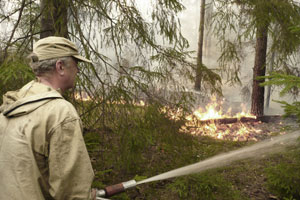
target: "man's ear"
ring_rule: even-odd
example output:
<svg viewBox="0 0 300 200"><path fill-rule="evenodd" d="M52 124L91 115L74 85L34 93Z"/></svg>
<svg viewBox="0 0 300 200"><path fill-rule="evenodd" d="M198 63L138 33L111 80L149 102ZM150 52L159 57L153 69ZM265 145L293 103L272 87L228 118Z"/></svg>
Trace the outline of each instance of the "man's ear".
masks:
<svg viewBox="0 0 300 200"><path fill-rule="evenodd" d="M62 61L61 60L57 60L56 65L56 71L59 75L63 76L65 72L65 68Z"/></svg>

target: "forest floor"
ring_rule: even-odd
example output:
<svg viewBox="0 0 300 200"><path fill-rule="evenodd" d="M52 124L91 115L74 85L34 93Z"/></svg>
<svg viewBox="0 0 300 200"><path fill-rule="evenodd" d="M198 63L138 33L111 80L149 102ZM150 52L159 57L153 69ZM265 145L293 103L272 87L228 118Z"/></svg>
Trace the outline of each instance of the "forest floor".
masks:
<svg viewBox="0 0 300 200"><path fill-rule="evenodd" d="M121 133L110 130L97 130L85 132L85 138L95 171L95 180L92 187L100 188L134 179L138 181L164 172L195 163L218 154L241 148L256 143L274 136L286 134L300 129L294 117L285 119L277 117L267 123L254 123L246 125L261 131L255 131L248 134L251 140L241 140L235 141L215 139L208 136L187 134L179 131L183 123L170 121L163 116L156 116L155 120L150 123L144 122L136 126L132 125ZM218 199L234 199L241 200L246 199L257 200L296 199L300 192L291 185L300 186L300 177L294 177L300 175L300 168L296 166L300 165L299 146L288 147L288 150L264 157L257 155L257 159L245 159L234 162L227 166L208 170L202 173L143 184L129 190L124 193L111 197L111 199L158 199L165 200L198 199L203 200Z"/></svg>

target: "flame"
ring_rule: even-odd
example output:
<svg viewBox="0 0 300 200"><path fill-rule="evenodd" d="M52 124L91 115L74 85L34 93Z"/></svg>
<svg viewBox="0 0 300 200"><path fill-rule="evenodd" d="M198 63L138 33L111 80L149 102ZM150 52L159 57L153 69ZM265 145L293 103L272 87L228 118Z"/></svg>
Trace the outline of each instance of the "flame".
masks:
<svg viewBox="0 0 300 200"><path fill-rule="evenodd" d="M233 116L231 113L232 111L232 107L228 108L227 112L224 114L223 113L222 107L223 101L217 102L216 98L214 97L211 98L212 102L205 106L205 110L204 110L200 107L195 111L194 111L192 116L188 116L187 119L189 119L194 116L199 120L203 120L216 119L233 118L236 118L241 119L239 118L244 117L257 118L253 115L249 113L251 112L247 111L246 110L246 106L243 104L241 104L241 112L237 113Z"/></svg>
<svg viewBox="0 0 300 200"><path fill-rule="evenodd" d="M222 109L218 109L216 108L220 107L218 106L223 104L223 101L221 101L218 103L215 96L212 96L211 100L212 102L208 104L205 108L206 111L202 111L204 110L200 107L195 111L194 111L193 115L197 117L197 119L201 120L216 119L224 118L228 115L223 115L223 113Z"/></svg>
<svg viewBox="0 0 300 200"><path fill-rule="evenodd" d="M83 101L93 101L91 100L98 101L96 100L91 98L91 96L87 93L83 91L77 91L75 92L74 93L74 97L76 100ZM119 101L115 101L107 102L107 104L124 104L122 105L129 103L124 100L117 100ZM146 105L144 101L143 100L139 100L141 101L135 102L134 100L133 105L140 106L142 107ZM101 99L102 100L101 98L97 98L97 99Z"/></svg>
<svg viewBox="0 0 300 200"><path fill-rule="evenodd" d="M200 135L212 137L216 139L228 140L239 141L244 141L251 140L256 141L258 140L256 136L260 134L262 131L244 123L239 122L232 124L217 124L212 121L209 123L198 123L204 121L206 122L210 120L230 118L237 118L239 121L242 117L253 118L257 118L253 115L251 115L249 111L246 111L246 106L241 103L241 112L237 113L234 115L231 114L233 108L229 108L225 113L222 108L223 101L217 101L216 97L211 97L211 103L205 106L205 108L200 107L193 112L194 113L185 117L187 121L184 126L181 127L180 131L191 134L196 135ZM177 119L181 112L174 112L170 114L172 119Z"/></svg>
<svg viewBox="0 0 300 200"><path fill-rule="evenodd" d="M91 101L92 100L90 96L88 95L89 94L83 91L77 91L75 92L74 93L74 97L76 100L83 101Z"/></svg>
<svg viewBox="0 0 300 200"><path fill-rule="evenodd" d="M145 102L141 100L140 101L139 105L141 106L145 106Z"/></svg>

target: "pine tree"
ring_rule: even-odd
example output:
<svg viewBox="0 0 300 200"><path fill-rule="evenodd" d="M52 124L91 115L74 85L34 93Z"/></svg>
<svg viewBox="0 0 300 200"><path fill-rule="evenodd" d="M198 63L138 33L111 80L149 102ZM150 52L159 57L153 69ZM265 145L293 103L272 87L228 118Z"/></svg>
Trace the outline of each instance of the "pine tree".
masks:
<svg viewBox="0 0 300 200"><path fill-rule="evenodd" d="M263 0L258 2L260 3L255 5L254 9L256 14L257 19L256 20L256 36L255 57L255 61L253 71L252 97L251 102L251 114L255 115L256 116L263 116L264 112L264 92L265 94L264 88L259 85L262 81L263 80L257 80L257 77L261 76L265 76L266 68L267 47L268 41L268 27L270 23L269 18L267 17L263 19L258 16L263 16L269 11L264 7L265 3Z"/></svg>
<svg viewBox="0 0 300 200"><path fill-rule="evenodd" d="M256 37L255 54L255 61L253 71L253 75L251 112L257 116L263 115L264 111L264 89L258 85L264 81L258 79L259 76L264 76L267 63L267 49L271 50L270 53L276 51L277 56L276 64L277 68L288 68L287 62L291 62L291 55L297 52L297 46L300 45L296 42L295 34L293 34L289 28L299 21L299 7L295 1L289 0L233 0L229 1L219 0L215 0L216 12L214 21L215 27L215 33L218 38L221 45L221 55L219 59L220 65L226 73L229 80L234 83L236 82L240 83L239 75L240 67L240 63L242 59L241 52L244 43L251 41ZM273 45L268 48L267 44L268 36L272 37ZM225 36L229 33L236 34L235 40ZM279 27L278 31L274 33L271 27Z"/></svg>

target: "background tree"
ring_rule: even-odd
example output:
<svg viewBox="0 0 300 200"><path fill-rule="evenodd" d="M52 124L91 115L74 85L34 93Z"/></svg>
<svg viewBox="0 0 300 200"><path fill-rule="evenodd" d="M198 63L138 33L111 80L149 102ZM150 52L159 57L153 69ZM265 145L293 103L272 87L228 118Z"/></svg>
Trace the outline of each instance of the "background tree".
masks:
<svg viewBox="0 0 300 200"><path fill-rule="evenodd" d="M40 2L41 18L41 31L40 38L42 38L57 35L55 36L60 36L68 38L68 14L69 0L41 0Z"/></svg>
<svg viewBox="0 0 300 200"><path fill-rule="evenodd" d="M200 18L198 39L197 58L196 68L195 72L196 72L194 88L197 91L206 90L206 91L210 90L214 93L217 93L218 95L222 95L221 87L222 83L221 78L218 73L215 72L204 65L203 60L204 35L205 31L204 32L205 26L205 21L209 21L205 19L206 7L206 0L201 0L200 11Z"/></svg>
<svg viewBox="0 0 300 200"><path fill-rule="evenodd" d="M274 53L276 52L272 52L271 55L269 67L268 74L271 74L273 71L274 62L276 54ZM270 84L267 88L266 104L266 105L267 110L270 106L271 88L272 89L271 85Z"/></svg>
<svg viewBox="0 0 300 200"><path fill-rule="evenodd" d="M195 83L195 90L200 91L201 87L201 84L202 74L201 74L203 62L202 60L203 54L203 50L204 32L205 12L205 6L206 2L205 0L201 0L200 18L199 33L198 43L197 58L196 78Z"/></svg>
<svg viewBox="0 0 300 200"><path fill-rule="evenodd" d="M256 34L255 57L255 61L253 71L252 97L251 100L251 114L258 116L263 116L264 112L264 95L265 91L263 86L262 88L259 84L263 80L257 80L257 77L265 75L266 69L267 46L268 40L268 29L270 22L269 18L267 17L262 18L261 16L268 15L268 6L263 6L267 3L262 0L257 3L254 7L256 20Z"/></svg>
<svg viewBox="0 0 300 200"><path fill-rule="evenodd" d="M263 1L235 0L230 1L216 0L214 2L217 9L214 21L215 28L214 30L216 35L219 39L221 46L221 55L219 59L220 66L226 73L228 80L240 83L239 75L240 67L239 63L243 60L241 47L248 42L253 40L256 36L255 53L255 61L253 71L252 98L251 101L251 113L257 116L263 115L264 111L264 88L262 88L258 85L264 80L258 80L257 77L265 75L265 71L267 54L267 45L268 35L272 36L273 45L269 48L270 52L275 51L279 54L275 61L277 70L281 68L286 70L290 68L288 63L293 63L291 56L297 52L297 45L295 35L292 34L288 27L291 27L299 18L299 7L295 1L289 0L280 1L276 0ZM271 24L279 27L279 31L275 33L271 31L269 32ZM236 36L232 38L226 36L231 35L225 33L231 33Z"/></svg>

